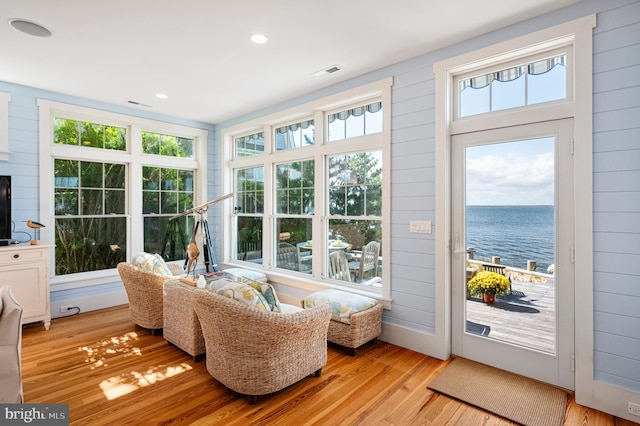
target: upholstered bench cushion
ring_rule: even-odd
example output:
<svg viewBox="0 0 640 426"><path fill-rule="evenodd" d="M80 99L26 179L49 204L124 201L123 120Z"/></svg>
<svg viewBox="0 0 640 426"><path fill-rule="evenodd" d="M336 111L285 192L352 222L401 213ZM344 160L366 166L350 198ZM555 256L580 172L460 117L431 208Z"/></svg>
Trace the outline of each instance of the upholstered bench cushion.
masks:
<svg viewBox="0 0 640 426"><path fill-rule="evenodd" d="M347 324L351 324L351 316L371 308L377 305L377 301L375 299L338 290L332 289L328 289L313 293L306 297L303 302L305 310L321 304L329 304L332 309L332 320Z"/></svg>
<svg viewBox="0 0 640 426"><path fill-rule="evenodd" d="M281 309L281 313L284 314L290 314L297 313L303 311L301 307L284 303L280 303Z"/></svg>
<svg viewBox="0 0 640 426"><path fill-rule="evenodd" d="M242 268L230 268L223 271L224 272L238 278L245 278L250 280L257 281L265 283L267 282L267 278L265 274L261 272L255 271L250 270Z"/></svg>

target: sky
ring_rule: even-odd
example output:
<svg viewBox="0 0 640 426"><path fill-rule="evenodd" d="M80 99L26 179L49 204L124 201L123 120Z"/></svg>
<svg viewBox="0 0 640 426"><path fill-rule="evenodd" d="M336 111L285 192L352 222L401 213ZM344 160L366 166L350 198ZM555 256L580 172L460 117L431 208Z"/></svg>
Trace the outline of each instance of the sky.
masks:
<svg viewBox="0 0 640 426"><path fill-rule="evenodd" d="M554 137L469 147L466 148L466 205L554 205Z"/></svg>

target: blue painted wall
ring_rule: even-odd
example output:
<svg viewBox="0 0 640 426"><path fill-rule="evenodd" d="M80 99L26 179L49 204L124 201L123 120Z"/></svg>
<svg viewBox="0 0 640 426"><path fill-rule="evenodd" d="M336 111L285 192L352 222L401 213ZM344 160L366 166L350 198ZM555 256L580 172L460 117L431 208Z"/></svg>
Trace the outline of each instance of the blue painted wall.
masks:
<svg viewBox="0 0 640 426"><path fill-rule="evenodd" d="M621 1L606 5L598 16L598 25L594 31L593 110L593 148L594 260L594 351L595 379L640 392L640 2Z"/></svg>

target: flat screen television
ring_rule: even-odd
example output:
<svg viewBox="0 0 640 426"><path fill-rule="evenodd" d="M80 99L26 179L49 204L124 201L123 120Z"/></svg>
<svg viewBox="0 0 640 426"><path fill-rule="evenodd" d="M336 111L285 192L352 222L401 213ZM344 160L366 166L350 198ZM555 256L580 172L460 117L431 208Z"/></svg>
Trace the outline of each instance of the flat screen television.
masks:
<svg viewBox="0 0 640 426"><path fill-rule="evenodd" d="M11 239L12 235L11 204L11 176L0 176L0 239Z"/></svg>

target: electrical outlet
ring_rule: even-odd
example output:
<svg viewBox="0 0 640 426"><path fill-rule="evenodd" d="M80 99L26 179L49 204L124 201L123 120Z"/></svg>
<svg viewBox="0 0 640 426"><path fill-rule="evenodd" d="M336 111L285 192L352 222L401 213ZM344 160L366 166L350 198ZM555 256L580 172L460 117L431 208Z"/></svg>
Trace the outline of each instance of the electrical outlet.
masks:
<svg viewBox="0 0 640 426"><path fill-rule="evenodd" d="M74 308L73 307L72 305L65 305L60 307L60 313L65 313L70 310Z"/></svg>
<svg viewBox="0 0 640 426"><path fill-rule="evenodd" d="M633 415L640 416L640 404L634 403L629 401L628 404L628 413L632 414Z"/></svg>

